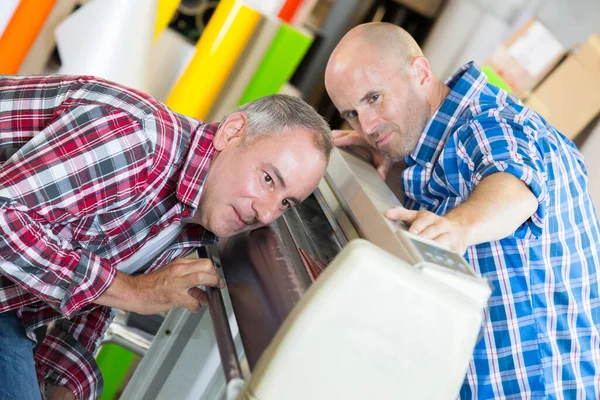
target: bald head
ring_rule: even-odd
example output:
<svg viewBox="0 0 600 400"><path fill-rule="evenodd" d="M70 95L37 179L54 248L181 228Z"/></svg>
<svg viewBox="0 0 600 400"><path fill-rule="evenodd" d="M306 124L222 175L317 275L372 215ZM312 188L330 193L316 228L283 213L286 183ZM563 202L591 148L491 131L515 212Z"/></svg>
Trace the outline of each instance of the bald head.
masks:
<svg viewBox="0 0 600 400"><path fill-rule="evenodd" d="M326 78L329 71L337 66L343 66L360 55L371 62L375 62L379 61L387 64L391 63L403 69L411 63L413 59L423 55L419 46L409 33L400 27L396 25L388 23L366 23L358 26L349 31L341 40L334 50L327 65Z"/></svg>

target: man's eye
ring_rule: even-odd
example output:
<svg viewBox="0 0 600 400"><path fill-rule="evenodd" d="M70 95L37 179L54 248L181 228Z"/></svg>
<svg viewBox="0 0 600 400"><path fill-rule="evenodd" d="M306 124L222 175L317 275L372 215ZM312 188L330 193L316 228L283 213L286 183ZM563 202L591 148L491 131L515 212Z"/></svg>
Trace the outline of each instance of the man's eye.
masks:
<svg viewBox="0 0 600 400"><path fill-rule="evenodd" d="M358 114L354 111L349 111L351 112L347 112L345 118L347 120L355 119L357 115Z"/></svg>
<svg viewBox="0 0 600 400"><path fill-rule="evenodd" d="M287 199L283 199L282 202L282 204L286 209L291 208L291 204Z"/></svg>
<svg viewBox="0 0 600 400"><path fill-rule="evenodd" d="M273 180L269 174L265 172L264 173L264 179L267 184L271 185L273 184Z"/></svg>
<svg viewBox="0 0 600 400"><path fill-rule="evenodd" d="M379 96L379 94L374 94L374 95L370 97L369 102L369 104L371 104L378 100Z"/></svg>

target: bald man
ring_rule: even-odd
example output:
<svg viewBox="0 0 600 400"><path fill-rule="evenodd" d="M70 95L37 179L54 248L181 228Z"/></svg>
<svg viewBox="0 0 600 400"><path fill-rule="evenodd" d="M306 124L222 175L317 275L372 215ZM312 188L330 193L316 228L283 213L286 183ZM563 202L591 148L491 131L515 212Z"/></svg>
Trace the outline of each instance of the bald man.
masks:
<svg viewBox="0 0 600 400"><path fill-rule="evenodd" d="M600 399L600 303L598 278L600 232L598 219L587 190L587 171L582 155L572 143L536 113L524 107L519 100L487 82L486 77L475 63L464 64L445 84L433 74L419 47L410 35L395 25L380 23L361 25L348 32L333 52L326 69L325 80L327 91L342 116L355 131L336 131L336 146L352 145L368 149L381 176L385 178L390 168L405 164L401 177L405 209L395 208L385 213L389 218L407 222L412 232L452 247L463 254L476 272L490 281L494 288L481 339L477 344L459 397L466 399Z"/></svg>

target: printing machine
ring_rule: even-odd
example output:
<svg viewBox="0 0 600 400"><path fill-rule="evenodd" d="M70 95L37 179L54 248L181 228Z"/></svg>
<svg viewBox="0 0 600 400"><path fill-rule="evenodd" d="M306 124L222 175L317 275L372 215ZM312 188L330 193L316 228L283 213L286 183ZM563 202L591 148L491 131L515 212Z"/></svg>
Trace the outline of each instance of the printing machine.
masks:
<svg viewBox="0 0 600 400"><path fill-rule="evenodd" d="M370 165L352 154L335 149L332 153L326 176L308 199L269 226L239 235L200 252L199 257L211 257L228 284L224 290L206 288L211 305L196 315L180 308L170 312L123 394L121 399L348 399L381 398L448 399L456 398L481 327L484 310L491 292L489 283L475 275L462 256L435 243L411 234L402 224L395 223L382 216L385 210L400 203Z"/></svg>

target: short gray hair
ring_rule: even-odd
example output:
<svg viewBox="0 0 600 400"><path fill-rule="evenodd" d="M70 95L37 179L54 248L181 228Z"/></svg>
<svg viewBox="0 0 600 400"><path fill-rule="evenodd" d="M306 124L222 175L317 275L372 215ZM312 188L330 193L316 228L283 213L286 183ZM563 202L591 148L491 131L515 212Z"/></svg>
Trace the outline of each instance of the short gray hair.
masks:
<svg viewBox="0 0 600 400"><path fill-rule="evenodd" d="M333 146L333 137L328 123L313 108L300 98L281 94L275 94L263 97L238 107L231 112L238 112L245 113L247 117L247 131L242 145L247 144L258 138L272 136L278 132L287 131L298 128L303 128L313 133L314 145L324 154L327 162Z"/></svg>

